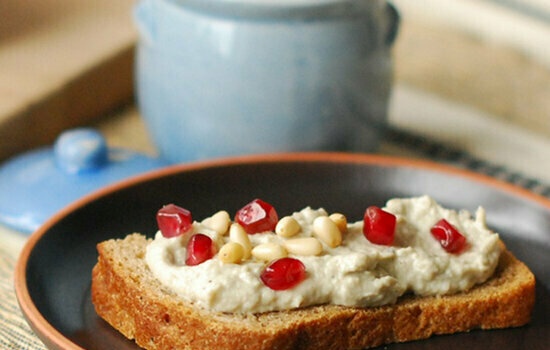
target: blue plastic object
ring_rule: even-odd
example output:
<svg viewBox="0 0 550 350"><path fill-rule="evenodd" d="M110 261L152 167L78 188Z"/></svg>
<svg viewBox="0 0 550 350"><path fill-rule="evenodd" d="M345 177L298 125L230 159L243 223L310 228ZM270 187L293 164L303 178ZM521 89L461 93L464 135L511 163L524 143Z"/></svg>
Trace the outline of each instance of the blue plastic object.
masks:
<svg viewBox="0 0 550 350"><path fill-rule="evenodd" d="M162 160L125 149L109 149L101 133L92 128L80 128L66 131L59 136L53 146L29 152L8 161L0 167L0 223L23 233L30 233L36 229L54 214L68 204L89 193L106 185L140 173L160 168L169 164Z"/></svg>

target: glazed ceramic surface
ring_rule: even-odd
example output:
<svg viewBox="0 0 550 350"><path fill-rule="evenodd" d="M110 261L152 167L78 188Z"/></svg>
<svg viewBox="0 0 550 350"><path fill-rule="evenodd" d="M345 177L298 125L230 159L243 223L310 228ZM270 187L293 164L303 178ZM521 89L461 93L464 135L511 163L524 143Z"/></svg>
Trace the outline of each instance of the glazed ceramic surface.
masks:
<svg viewBox="0 0 550 350"><path fill-rule="evenodd" d="M30 234L54 214L65 206L83 196L108 184L142 173L160 168L168 164L162 160L135 152L131 150L118 148L109 148L103 136L97 130L89 128L79 128L65 131L57 139L53 146L30 151L13 158L0 165L0 224L14 229L21 233Z"/></svg>
<svg viewBox="0 0 550 350"><path fill-rule="evenodd" d="M206 0L141 0L136 9L135 16L140 35L136 67L138 104L150 133L162 156L173 162L178 162L232 155L284 151L335 150L372 151L376 148L387 122L387 108L392 78L391 47L396 35L399 21L396 10L383 0L308 0L302 1Z"/></svg>
<svg viewBox="0 0 550 350"><path fill-rule="evenodd" d="M481 331L445 336L435 336L427 340L385 346L384 349L469 349L474 350L545 349L550 342L550 268L550 201L526 191L487 177L431 163L384 157L331 154L297 154L262 157L248 157L171 167L111 186L81 200L54 217L31 237L16 268L16 293L24 314L36 332L51 349L138 349L134 343L126 339L97 316L90 301L91 270L97 260L96 243L107 239L121 237L136 231L152 236L157 231L155 213L162 205L173 202L192 210L194 217L199 220L221 209L234 212L254 198L261 198L273 204L280 215L286 215L307 205L326 208L330 212L344 212L350 220L359 220L369 204L381 205L391 197L429 194L446 207L474 211L480 204L486 208L488 225L499 233L508 247L531 268L537 278L537 298L532 321L529 325L514 329Z"/></svg>

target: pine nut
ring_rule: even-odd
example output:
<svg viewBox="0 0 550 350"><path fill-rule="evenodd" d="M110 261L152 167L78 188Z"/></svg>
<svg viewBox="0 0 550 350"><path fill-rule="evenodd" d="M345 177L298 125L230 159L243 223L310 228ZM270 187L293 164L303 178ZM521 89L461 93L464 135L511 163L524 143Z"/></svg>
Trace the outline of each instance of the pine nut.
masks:
<svg viewBox="0 0 550 350"><path fill-rule="evenodd" d="M279 220L276 226L275 231L277 235L287 238L295 235L301 231L301 226L293 217L289 216L285 216Z"/></svg>
<svg viewBox="0 0 550 350"><path fill-rule="evenodd" d="M251 255L252 245L249 238L247 233L241 225L237 223L232 223L229 229L229 235L230 241L240 244L243 248L243 260L249 259Z"/></svg>
<svg viewBox="0 0 550 350"><path fill-rule="evenodd" d="M286 250L283 246L276 243L265 243L255 246L252 250L252 254L256 259L265 261L269 261L281 258L286 257L288 254Z"/></svg>
<svg viewBox="0 0 550 350"><path fill-rule="evenodd" d="M343 214L339 213L334 213L329 216L329 217L336 225L339 229L342 234L345 234L347 231L347 219Z"/></svg>
<svg viewBox="0 0 550 350"><path fill-rule="evenodd" d="M244 256L244 249L242 245L238 243L234 242L228 242L221 248L218 254L219 259L224 263L235 263L237 264L241 262Z"/></svg>
<svg viewBox="0 0 550 350"><path fill-rule="evenodd" d="M217 232L218 234L223 235L227 234L229 227L231 223L231 219L227 211L219 211L210 217L204 220L203 223L206 226Z"/></svg>
<svg viewBox="0 0 550 350"><path fill-rule="evenodd" d="M342 241L342 234L339 229L337 225L327 216L320 216L315 219L313 223L313 231L317 238L327 245L332 248L336 247L340 245Z"/></svg>
<svg viewBox="0 0 550 350"><path fill-rule="evenodd" d="M303 238L297 238L286 240L284 243L285 248L290 254L306 256L313 256L321 254L323 250L322 244L319 240L314 237L305 237Z"/></svg>

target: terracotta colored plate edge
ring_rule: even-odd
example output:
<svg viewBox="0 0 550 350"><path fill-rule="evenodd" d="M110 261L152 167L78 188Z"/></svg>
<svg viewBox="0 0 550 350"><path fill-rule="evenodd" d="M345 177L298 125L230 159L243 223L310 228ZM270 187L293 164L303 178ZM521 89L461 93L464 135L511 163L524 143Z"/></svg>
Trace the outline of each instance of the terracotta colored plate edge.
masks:
<svg viewBox="0 0 550 350"><path fill-rule="evenodd" d="M31 253L37 243L47 231L65 216L83 206L113 192L147 181L183 172L209 168L255 163L278 163L285 162L366 164L384 167L410 168L447 174L468 179L535 202L550 210L550 200L542 196L528 190L504 181L479 173L445 164L438 163L428 160L368 154L311 152L313 153L295 153L263 154L222 158L169 166L126 179L98 190L70 204L52 217L30 236L21 253L16 265L14 281L16 296L24 316L31 327L48 348L63 350L85 350L68 339L48 322L38 310L32 300L28 291L26 276L27 263Z"/></svg>

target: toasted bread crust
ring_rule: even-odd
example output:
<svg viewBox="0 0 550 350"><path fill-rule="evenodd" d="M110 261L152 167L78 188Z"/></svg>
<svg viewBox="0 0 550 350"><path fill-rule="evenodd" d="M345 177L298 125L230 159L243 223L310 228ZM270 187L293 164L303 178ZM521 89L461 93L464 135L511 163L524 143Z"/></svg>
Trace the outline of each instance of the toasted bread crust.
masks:
<svg viewBox="0 0 550 350"><path fill-rule="evenodd" d="M133 234L122 240L110 240L98 244L99 258L92 275L92 300L99 315L129 339L134 339L139 346L149 349L361 349L396 342L402 342L427 338L435 334L447 334L467 331L478 328L484 329L514 327L526 324L529 320L535 300L535 278L528 268L508 251L503 253L494 276L489 281L466 292L445 296L428 297L404 296L394 305L371 308L355 308L330 305L323 305L288 311L246 315L214 313L189 305L161 286L148 269L144 259L147 240L143 235Z"/></svg>

